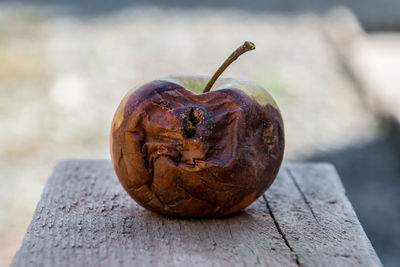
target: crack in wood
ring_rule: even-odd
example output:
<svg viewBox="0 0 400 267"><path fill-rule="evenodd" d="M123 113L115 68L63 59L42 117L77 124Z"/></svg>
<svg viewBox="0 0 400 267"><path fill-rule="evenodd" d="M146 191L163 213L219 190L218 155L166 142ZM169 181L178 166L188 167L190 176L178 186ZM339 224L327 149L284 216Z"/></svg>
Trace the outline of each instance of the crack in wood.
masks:
<svg viewBox="0 0 400 267"><path fill-rule="evenodd" d="M302 190L300 186L297 182L293 174L290 169L291 168L287 168L287 173L288 171L289 176L302 197L302 198L309 209L316 222L319 224L317 225L321 225L311 205L306 196Z"/></svg>
<svg viewBox="0 0 400 267"><path fill-rule="evenodd" d="M284 233L275 217L274 213L273 212L265 195L264 193L262 196L266 204L266 206L271 217L277 230L281 236L284 241L285 244L293 254L294 256L295 261L298 266L301 266L299 259L299 257L296 253L293 248L290 244L287 238L285 233Z"/></svg>

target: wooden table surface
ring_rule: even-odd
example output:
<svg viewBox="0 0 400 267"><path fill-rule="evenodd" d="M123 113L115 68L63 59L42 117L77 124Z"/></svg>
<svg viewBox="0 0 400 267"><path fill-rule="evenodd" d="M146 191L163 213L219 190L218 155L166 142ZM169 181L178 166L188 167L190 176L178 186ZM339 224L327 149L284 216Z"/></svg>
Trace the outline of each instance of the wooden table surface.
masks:
<svg viewBox="0 0 400 267"><path fill-rule="evenodd" d="M110 162L106 160L63 160L57 164L45 188L22 244L13 261L11 266L229 266L381 266L381 263L364 232L347 197L339 177L331 164L287 164L282 167L276 180L269 190L247 209L235 215L220 219L179 219L163 217L146 210L139 206L124 192L115 175Z"/></svg>

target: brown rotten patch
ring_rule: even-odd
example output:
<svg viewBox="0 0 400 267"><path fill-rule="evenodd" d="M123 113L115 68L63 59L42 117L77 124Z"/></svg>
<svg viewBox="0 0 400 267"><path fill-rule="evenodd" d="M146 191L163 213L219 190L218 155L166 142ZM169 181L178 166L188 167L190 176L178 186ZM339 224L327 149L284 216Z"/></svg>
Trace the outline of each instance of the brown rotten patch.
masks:
<svg viewBox="0 0 400 267"><path fill-rule="evenodd" d="M177 84L165 81L154 81L127 95L119 106L113 121L111 132L111 152L113 165L121 183L130 196L145 208L165 215L176 216L189 216L218 217L234 213L246 207L259 197L273 182L281 164L284 148L283 122L279 111L270 105L262 106L239 89L223 89L202 94L194 94Z"/></svg>

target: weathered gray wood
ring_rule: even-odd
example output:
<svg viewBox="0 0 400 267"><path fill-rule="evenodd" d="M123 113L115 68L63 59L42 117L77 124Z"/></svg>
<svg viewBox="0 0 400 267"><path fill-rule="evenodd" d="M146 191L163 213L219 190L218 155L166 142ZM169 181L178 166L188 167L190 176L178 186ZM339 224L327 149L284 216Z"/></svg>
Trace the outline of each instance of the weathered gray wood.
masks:
<svg viewBox="0 0 400 267"><path fill-rule="evenodd" d="M377 266L381 264L361 226L353 209L345 194L343 186L333 166L329 164L304 164L300 165L290 165L282 169L280 176L266 194L267 207L271 212L284 237L301 265L312 266Z"/></svg>
<svg viewBox="0 0 400 267"><path fill-rule="evenodd" d="M352 208L344 193L340 180L332 166L327 164L295 164L285 165L281 170L276 181L266 194L244 211L236 215L222 219L176 219L163 217L143 209L130 199L119 184L109 161L101 160L65 160L57 165L44 191L21 247L14 259L11 266L215 266L316 266L377 266L381 265Z"/></svg>

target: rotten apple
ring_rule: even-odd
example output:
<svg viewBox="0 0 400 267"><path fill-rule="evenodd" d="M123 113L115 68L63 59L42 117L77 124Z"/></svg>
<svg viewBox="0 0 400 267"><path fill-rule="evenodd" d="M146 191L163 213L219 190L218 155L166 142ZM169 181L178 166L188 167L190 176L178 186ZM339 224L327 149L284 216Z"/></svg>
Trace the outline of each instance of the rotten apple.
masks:
<svg viewBox="0 0 400 267"><path fill-rule="evenodd" d="M253 82L238 79L218 78L225 68L244 52L254 49L254 44L246 42L231 55L211 78L199 76L171 76L145 84L127 94L121 102L115 113L111 129L110 142L112 163L121 184L131 197L143 207L164 215L175 216L218 217L234 213L246 207L263 194L275 179L282 161L284 149L284 131L282 118L278 106L266 90Z"/></svg>

